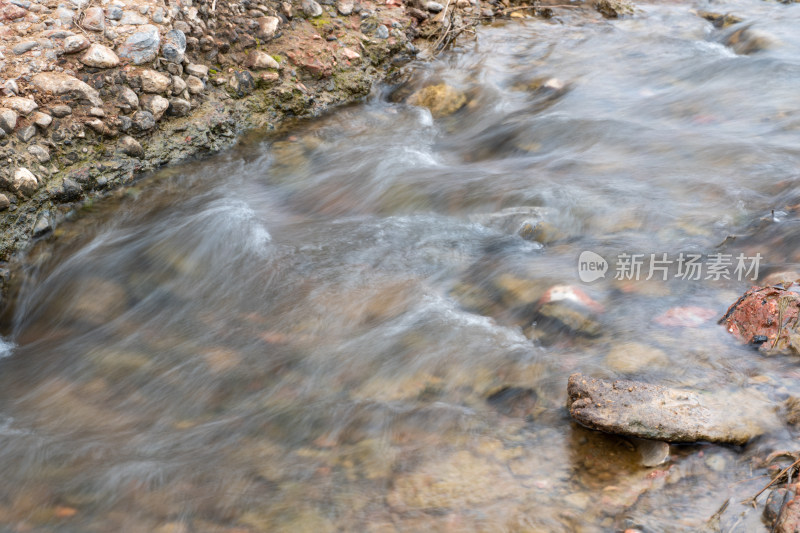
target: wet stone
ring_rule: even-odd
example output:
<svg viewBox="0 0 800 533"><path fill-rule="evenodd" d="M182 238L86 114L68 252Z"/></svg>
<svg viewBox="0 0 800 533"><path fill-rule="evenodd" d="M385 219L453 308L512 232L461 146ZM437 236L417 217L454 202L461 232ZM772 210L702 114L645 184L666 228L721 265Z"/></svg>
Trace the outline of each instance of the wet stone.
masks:
<svg viewBox="0 0 800 533"><path fill-rule="evenodd" d="M445 84L439 84L426 87L412 94L409 100L409 104L425 107L429 109L434 118L441 118L453 114L464 106L467 102L467 97L463 92Z"/></svg>
<svg viewBox="0 0 800 533"><path fill-rule="evenodd" d="M672 443L705 441L740 445L780 426L774 409L763 395L755 391L746 389L703 391L662 387L641 382L622 380L611 381L592 378L573 373L568 382L568 405L571 416L582 425L604 432Z"/></svg>
<svg viewBox="0 0 800 533"><path fill-rule="evenodd" d="M800 318L800 294L796 291L800 285L793 283L783 286L753 287L728 309L721 322L733 336L742 343L757 346L762 352L777 353L791 353L800 354L800 333L796 332Z"/></svg>

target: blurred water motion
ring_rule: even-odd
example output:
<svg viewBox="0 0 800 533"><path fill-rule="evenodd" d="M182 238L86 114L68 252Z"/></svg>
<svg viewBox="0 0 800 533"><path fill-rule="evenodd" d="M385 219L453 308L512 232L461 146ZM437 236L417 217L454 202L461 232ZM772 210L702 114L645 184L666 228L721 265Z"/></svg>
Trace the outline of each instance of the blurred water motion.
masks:
<svg viewBox="0 0 800 533"><path fill-rule="evenodd" d="M58 229L57 238L33 250L0 346L0 531L524 531L696 531L730 498L721 526L764 531L758 512L736 503L755 493L766 481L750 462L756 454L795 447L793 429L768 436L741 450L705 445L672 447L668 466L644 467L635 444L572 425L564 408L566 379L572 371L695 387L756 386L777 403L800 392L793 360L765 357L738 345L706 316L686 327L652 319L680 305L722 313L749 285L741 280L617 281L613 273L582 289L598 306L597 329L585 335L532 323L532 306L554 285L578 285L578 254L716 252L730 234L724 253L763 254L762 274L795 268L797 257L798 98L800 5L745 2L724 4L773 38L769 48L741 56L721 43L725 35L682 4L644 5L633 19L565 24L537 20L481 29L476 43L411 69L402 83L382 87L366 102L299 126L286 137L250 136L236 149L208 160L169 168ZM467 96L462 109L433 119L428 110L404 102L416 89L446 83Z"/></svg>

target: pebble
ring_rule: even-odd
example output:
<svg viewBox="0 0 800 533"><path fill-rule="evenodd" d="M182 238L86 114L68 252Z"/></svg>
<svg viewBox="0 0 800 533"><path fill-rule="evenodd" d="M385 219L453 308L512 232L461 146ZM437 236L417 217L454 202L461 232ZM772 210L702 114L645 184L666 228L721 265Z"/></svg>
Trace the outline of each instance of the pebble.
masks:
<svg viewBox="0 0 800 533"><path fill-rule="evenodd" d="M148 19L138 13L134 11L127 10L122 13L121 19L118 21L122 25L144 25L148 24Z"/></svg>
<svg viewBox="0 0 800 533"><path fill-rule="evenodd" d="M185 72L190 76L194 76L201 79L206 78L208 74L209 69L206 65L198 64L189 63L185 68Z"/></svg>
<svg viewBox="0 0 800 533"><path fill-rule="evenodd" d="M167 92L172 87L172 80L168 75L149 69L140 72L140 79L143 93L155 93L162 94Z"/></svg>
<svg viewBox="0 0 800 533"><path fill-rule="evenodd" d="M55 10L54 15L59 21L61 23L61 27L65 29L71 29L73 25L74 18L75 12L72 10L62 6L60 6Z"/></svg>
<svg viewBox="0 0 800 533"><path fill-rule="evenodd" d="M191 75L186 78L186 82L187 88L190 94L199 94L203 93L205 89L205 85L203 81L199 78L193 75Z"/></svg>
<svg viewBox="0 0 800 533"><path fill-rule="evenodd" d="M122 86L118 94L118 105L121 109L132 110L136 110L139 105L139 99L136 93L130 88L126 86Z"/></svg>
<svg viewBox="0 0 800 533"><path fill-rule="evenodd" d="M262 17L257 20L258 26L257 37L262 40L271 40L275 35L279 26L280 20L276 17Z"/></svg>
<svg viewBox="0 0 800 533"><path fill-rule="evenodd" d="M152 129L155 125L155 119L151 112L147 111L138 111L132 116L133 125L137 130L142 131L146 131Z"/></svg>
<svg viewBox="0 0 800 533"><path fill-rule="evenodd" d="M82 23L82 27L87 30L101 32L105 30L105 18L103 9L100 7L90 7L84 11L84 17Z"/></svg>
<svg viewBox="0 0 800 533"><path fill-rule="evenodd" d="M176 116L186 116L191 110L191 103L185 99L179 98L174 98L169 101L169 114Z"/></svg>
<svg viewBox="0 0 800 533"><path fill-rule="evenodd" d="M165 59L171 62L178 63L182 63L184 59L184 55L186 48L186 37L183 31L173 29L166 33L162 47L162 54Z"/></svg>
<svg viewBox="0 0 800 533"><path fill-rule="evenodd" d="M444 7L442 4L434 1L428 1L425 6L427 10L434 13L438 13L442 11L443 11Z"/></svg>
<svg viewBox="0 0 800 533"><path fill-rule="evenodd" d="M64 48L64 52L68 54L75 53L85 50L91 45L90 41L83 35L73 35L65 39L63 44Z"/></svg>
<svg viewBox="0 0 800 533"><path fill-rule="evenodd" d="M179 95L184 92L187 88L187 84L181 77L176 75L172 77L172 95Z"/></svg>
<svg viewBox="0 0 800 533"><path fill-rule="evenodd" d="M314 0L302 0L301 7L304 13L308 17L317 17L321 16L323 12L320 4Z"/></svg>
<svg viewBox="0 0 800 533"><path fill-rule="evenodd" d="M45 147L41 145L35 144L28 147L28 152L36 158L40 163L44 164L49 162L51 158L49 150Z"/></svg>
<svg viewBox="0 0 800 533"><path fill-rule="evenodd" d="M105 117L105 113L103 109L99 107L93 107L89 109L88 114L90 116L96 117L100 118Z"/></svg>
<svg viewBox="0 0 800 533"><path fill-rule="evenodd" d="M24 167L19 167L15 172L12 184L12 188L14 192L18 192L26 196L30 196L33 195L39 186L38 181L34 174Z"/></svg>
<svg viewBox="0 0 800 533"><path fill-rule="evenodd" d="M156 121L160 120L169 107L169 101L162 96L158 95L149 94L143 96L141 99L141 105L145 110L150 112Z"/></svg>
<svg viewBox="0 0 800 533"><path fill-rule="evenodd" d="M33 115L33 122L38 126L43 129L48 128L52 122L52 116L46 113L37 111Z"/></svg>
<svg viewBox="0 0 800 533"><path fill-rule="evenodd" d="M389 31L388 29L385 25L382 24L378 25L375 31L375 36L380 39L387 39L389 36Z"/></svg>
<svg viewBox="0 0 800 533"><path fill-rule="evenodd" d="M279 69L280 65L273 57L266 53L259 50L254 50L249 53L244 65L248 68L256 70L269 69Z"/></svg>
<svg viewBox="0 0 800 533"><path fill-rule="evenodd" d="M119 57L109 48L103 45L94 42L86 51L80 60L83 64L91 67L102 68L112 68L118 66L120 62Z"/></svg>
<svg viewBox="0 0 800 533"><path fill-rule="evenodd" d="M119 49L118 52L121 58L129 59L136 65L140 65L154 60L157 56L160 46L160 35L158 30L155 26L149 25L144 25L139 31L131 35Z"/></svg>
<svg viewBox="0 0 800 533"><path fill-rule="evenodd" d="M51 115L57 118L62 118L67 116L71 114L72 110L70 106L66 105L55 105L50 108Z"/></svg>
<svg viewBox="0 0 800 533"><path fill-rule="evenodd" d="M6 210L11 204L10 200L8 198L5 194L0 194L0 210Z"/></svg>
<svg viewBox="0 0 800 533"><path fill-rule="evenodd" d="M0 108L0 127L5 133L10 134L16 127L18 116L17 112L11 109L6 109Z"/></svg>
<svg viewBox="0 0 800 533"><path fill-rule="evenodd" d="M3 85L3 90L8 96L17 95L19 94L19 88L17 82L13 79L8 79Z"/></svg>
<svg viewBox="0 0 800 533"><path fill-rule="evenodd" d="M84 82L74 77L64 73L47 72L37 74L31 79L31 83L39 90L59 96L77 93L81 95L83 99L95 106L102 106L103 102L96 90Z"/></svg>
<svg viewBox="0 0 800 533"><path fill-rule="evenodd" d="M21 55L27 52L39 47L39 43L36 41L26 41L17 44L12 47L12 52L17 55Z"/></svg>
<svg viewBox="0 0 800 533"><path fill-rule="evenodd" d="M123 136L120 140L117 147L120 152L131 157L141 158L144 157L144 150L140 143L137 140L130 136Z"/></svg>
<svg viewBox="0 0 800 533"><path fill-rule="evenodd" d="M354 2L351 0L338 0L336 5L337 7L337 11L343 16L348 16L352 14L354 6Z"/></svg>
<svg viewBox="0 0 800 533"><path fill-rule="evenodd" d="M122 18L123 14L122 8L118 6L109 6L106 10L106 16L109 20L118 21Z"/></svg>
<svg viewBox="0 0 800 533"><path fill-rule="evenodd" d="M26 116L38 108L38 106L33 99L21 97L8 97L3 100L3 106L15 111L21 115Z"/></svg>

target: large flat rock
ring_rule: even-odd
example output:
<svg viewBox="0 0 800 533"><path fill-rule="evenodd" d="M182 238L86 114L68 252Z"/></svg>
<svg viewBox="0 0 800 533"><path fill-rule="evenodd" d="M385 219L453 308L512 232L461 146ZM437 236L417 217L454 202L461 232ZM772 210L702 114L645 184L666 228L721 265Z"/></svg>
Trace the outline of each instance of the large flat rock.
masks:
<svg viewBox="0 0 800 533"><path fill-rule="evenodd" d="M668 442L683 443L704 441L739 445L780 426L775 408L761 393L748 389L704 391L670 388L635 381L594 379L580 374L572 374L568 384L568 405L571 416L579 423L590 428L610 433Z"/></svg>

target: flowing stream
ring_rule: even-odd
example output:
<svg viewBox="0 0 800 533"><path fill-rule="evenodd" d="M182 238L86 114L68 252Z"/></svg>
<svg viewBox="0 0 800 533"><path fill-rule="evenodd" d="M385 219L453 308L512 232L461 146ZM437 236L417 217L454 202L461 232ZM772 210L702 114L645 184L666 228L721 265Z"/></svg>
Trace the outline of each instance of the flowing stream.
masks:
<svg viewBox="0 0 800 533"><path fill-rule="evenodd" d="M295 126L286 134L253 133L228 152L149 175L116 197L88 206L31 251L12 307L4 317L0 354L0 531L252 532L405 531L698 531L729 500L717 519L722 531L766 531L760 509L742 503L770 480L758 460L772 451L797 449L797 430L789 425L742 448L704 444L671 446L668 463L644 467L639 449L627 439L586 430L572 422L565 407L567 377L574 372L703 389L755 387L778 406L800 392L797 358L765 355L736 343L716 321L754 281L735 275L684 280L674 269L646 280L650 255L700 254L707 269L712 254L760 256L759 276L800 268L800 5L753 0L699 5L680 3L644 4L628 19L527 19L481 27L476 38L430 62L411 64L402 79L378 88L365 102ZM535 304L548 288L559 285L578 287L592 299L600 332L545 328L536 320ZM420 87L444 83L465 92L469 102L453 115L438 117L405 101ZM610 263L604 278L586 284L578 279L578 256L592 250ZM620 254L645 254L640 279L617 279ZM717 30L693 9L738 13L744 24ZM746 24L761 50L726 47L725 35Z"/></svg>

